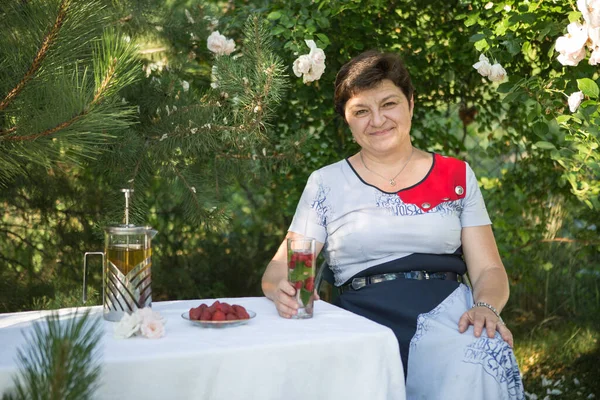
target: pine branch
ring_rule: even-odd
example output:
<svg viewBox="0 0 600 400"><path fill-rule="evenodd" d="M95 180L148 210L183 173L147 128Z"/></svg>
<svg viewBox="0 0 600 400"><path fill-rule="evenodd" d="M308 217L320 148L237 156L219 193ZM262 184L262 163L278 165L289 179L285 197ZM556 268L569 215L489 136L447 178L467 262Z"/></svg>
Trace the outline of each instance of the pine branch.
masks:
<svg viewBox="0 0 600 400"><path fill-rule="evenodd" d="M109 62L105 75L100 84L96 88L94 96L90 103L78 114L70 119L50 128L38 133L22 136L17 136L18 126L13 127L7 131L0 131L0 141L3 140L15 142L22 142L29 141L54 134L71 126L76 122L82 119L89 114L92 109L107 97L107 92L114 88L114 83L117 78L117 71L119 66L121 71L125 71L127 66L130 62L129 57L124 57L123 65L119 65L119 58L113 57ZM104 49L104 54L100 50L97 52L105 56L109 54L112 49ZM122 56L126 56L130 50L124 48ZM108 42L109 33L105 35L104 40ZM7 136L7 134L12 134L12 136ZM117 52L121 49L116 49Z"/></svg>
<svg viewBox="0 0 600 400"><path fill-rule="evenodd" d="M0 130L0 136L7 135L16 131L17 127L16 126L6 130Z"/></svg>
<svg viewBox="0 0 600 400"><path fill-rule="evenodd" d="M14 388L12 393L5 393L2 398L24 400L35 399L68 400L91 399L99 384L100 371L98 346L103 332L100 318L90 316L89 310L84 313L73 316L67 321L61 321L57 313L53 313L47 317L45 323L35 323L33 327L33 333L26 334L26 347L18 350L18 360L20 368L18 375L13 378Z"/></svg>
<svg viewBox="0 0 600 400"><path fill-rule="evenodd" d="M107 71L107 73L100 86L96 90L94 97L88 106L84 108L84 110L72 118L42 132L24 136L16 136L0 137L0 140L14 141L19 142L34 140L44 136L48 136L67 128L87 115L93 107L99 103L103 98L103 96L111 84L115 77L116 65L118 61L115 57L111 63ZM12 127L13 131L17 131L17 127Z"/></svg>
<svg viewBox="0 0 600 400"><path fill-rule="evenodd" d="M45 37L29 69L18 83L7 95L0 103L0 111L4 110L10 103L23 89L28 82L35 76L47 54L50 47L56 41L59 32L65 20L71 0L62 0L57 18L51 30ZM7 134L1 132L0 134Z"/></svg>

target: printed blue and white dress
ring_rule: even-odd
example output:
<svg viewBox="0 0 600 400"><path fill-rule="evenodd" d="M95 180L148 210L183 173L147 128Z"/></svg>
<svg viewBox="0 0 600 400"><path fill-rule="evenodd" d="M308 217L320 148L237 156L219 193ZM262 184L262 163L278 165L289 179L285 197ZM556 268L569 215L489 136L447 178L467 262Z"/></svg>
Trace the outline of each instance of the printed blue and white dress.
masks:
<svg viewBox="0 0 600 400"><path fill-rule="evenodd" d="M423 181L398 192L385 192L363 181L346 159L313 172L304 190L289 230L313 238L324 244L323 254L334 274L336 286L342 286L356 277L392 272L419 270L431 272L453 272L464 274L467 268L462 258L461 228L491 224L475 175L467 163L433 153L433 165ZM480 338L474 337L472 325L464 334L458 333L458 321L461 315L473 305L472 293L466 285L450 280L412 280L399 279L370 285L356 291L346 291L337 298L335 304L391 328L398 339L406 379L407 399L456 399L467 398L493 400L525 399L519 370L512 350L499 334L490 339L484 332Z"/></svg>

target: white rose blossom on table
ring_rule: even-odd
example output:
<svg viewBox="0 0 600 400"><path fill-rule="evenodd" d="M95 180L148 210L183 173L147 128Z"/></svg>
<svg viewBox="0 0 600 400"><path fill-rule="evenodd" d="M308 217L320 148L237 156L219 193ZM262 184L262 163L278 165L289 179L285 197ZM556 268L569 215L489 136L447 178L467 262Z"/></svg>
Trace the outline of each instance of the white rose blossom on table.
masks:
<svg viewBox="0 0 600 400"><path fill-rule="evenodd" d="M306 83L318 80L322 75L326 67L325 62L326 57L324 51L317 47L316 43L312 40L305 40L305 42L310 49L310 53L299 56L294 62L292 67L294 74L298 77L303 77L303 82Z"/></svg>
<svg viewBox="0 0 600 400"><path fill-rule="evenodd" d="M235 49L235 44L233 39L228 39L217 31L213 31L207 40L207 48L212 52L218 55L230 55Z"/></svg>
<svg viewBox="0 0 600 400"><path fill-rule="evenodd" d="M149 306L145 308L136 310L130 314L125 313L121 320L115 325L114 330L115 338L121 339L125 339L135 335L140 335L152 339L160 338L164 336L165 332L165 319L157 312L153 311Z"/></svg>

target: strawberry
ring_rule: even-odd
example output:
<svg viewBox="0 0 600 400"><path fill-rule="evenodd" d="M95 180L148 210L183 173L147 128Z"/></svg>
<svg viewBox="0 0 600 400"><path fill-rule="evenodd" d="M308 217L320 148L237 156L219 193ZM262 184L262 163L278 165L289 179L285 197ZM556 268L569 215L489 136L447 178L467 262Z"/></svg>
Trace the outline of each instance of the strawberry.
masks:
<svg viewBox="0 0 600 400"><path fill-rule="evenodd" d="M239 305L234 305L232 306L239 319L248 319L250 318L249 315L244 307Z"/></svg>
<svg viewBox="0 0 600 400"><path fill-rule="evenodd" d="M210 308L207 308L203 310L201 315L200 318L201 321L208 321L212 320L212 312L208 309Z"/></svg>
<svg viewBox="0 0 600 400"><path fill-rule="evenodd" d="M220 304L219 300L216 300L212 305L207 308L213 313L217 310L220 305Z"/></svg>
<svg viewBox="0 0 600 400"><path fill-rule="evenodd" d="M237 312L241 309L245 311L245 308L242 306L235 304L233 305L232 306L232 307L235 313L239 313Z"/></svg>
<svg viewBox="0 0 600 400"><path fill-rule="evenodd" d="M229 321L230 320L237 320L239 319L237 315L233 313L229 313L226 315L226 319Z"/></svg>
<svg viewBox="0 0 600 400"><path fill-rule="evenodd" d="M233 305L233 308L238 317L238 319L248 319L250 318L249 315L246 310L243 306L235 305Z"/></svg>
<svg viewBox="0 0 600 400"><path fill-rule="evenodd" d="M221 311L222 311L226 314L227 314L233 311L231 307L228 303L224 302L222 303L221 304Z"/></svg>
<svg viewBox="0 0 600 400"><path fill-rule="evenodd" d="M308 277L305 281L305 289L310 292L312 292L314 289L314 277Z"/></svg>
<svg viewBox="0 0 600 400"><path fill-rule="evenodd" d="M226 319L226 315L220 310L216 310L212 317L212 321L225 321Z"/></svg>
<svg viewBox="0 0 600 400"><path fill-rule="evenodd" d="M288 267L290 270L294 270L296 265L296 261L294 260L293 260L288 263Z"/></svg>
<svg viewBox="0 0 600 400"><path fill-rule="evenodd" d="M295 289L300 290L303 286L303 281L299 280L301 281L298 281L294 282L294 285Z"/></svg>
<svg viewBox="0 0 600 400"><path fill-rule="evenodd" d="M198 308L191 308L189 311L189 318L192 320L199 320L202 313L202 311L199 306Z"/></svg>

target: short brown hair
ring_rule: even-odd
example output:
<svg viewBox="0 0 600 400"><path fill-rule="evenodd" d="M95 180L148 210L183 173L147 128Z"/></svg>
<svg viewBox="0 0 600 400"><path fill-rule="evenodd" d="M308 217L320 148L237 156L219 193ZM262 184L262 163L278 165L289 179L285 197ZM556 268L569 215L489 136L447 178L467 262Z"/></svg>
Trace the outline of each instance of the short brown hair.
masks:
<svg viewBox="0 0 600 400"><path fill-rule="evenodd" d="M385 79L389 79L399 88L400 88L410 103L414 90L409 73L401 59L397 54L391 53L385 53L374 50L369 50L353 58L341 67L336 77L335 85L334 102L336 112L345 118L344 110L347 101L359 91L373 88Z"/></svg>

